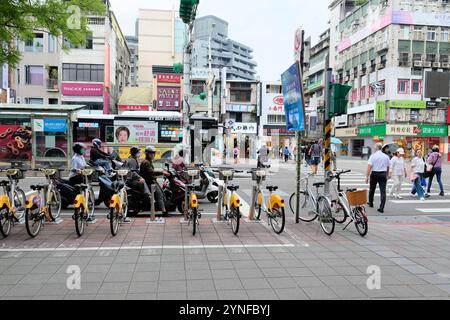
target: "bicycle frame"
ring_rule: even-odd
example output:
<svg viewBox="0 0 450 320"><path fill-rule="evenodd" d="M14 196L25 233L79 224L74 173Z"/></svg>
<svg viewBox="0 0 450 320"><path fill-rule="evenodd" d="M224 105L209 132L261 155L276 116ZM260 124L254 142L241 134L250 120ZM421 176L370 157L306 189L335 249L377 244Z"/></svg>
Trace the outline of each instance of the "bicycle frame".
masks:
<svg viewBox="0 0 450 320"><path fill-rule="evenodd" d="M285 206L284 201L281 196L270 191L269 192L269 206L267 207L261 187L262 185L260 181L258 181L257 186L257 197L258 204L265 213L271 212L274 209L282 208Z"/></svg>
<svg viewBox="0 0 450 320"><path fill-rule="evenodd" d="M308 200L311 201L310 205L316 212L314 213L318 214L317 212L318 198L314 192L313 191L309 184L309 178L313 175L308 175L308 176L302 179L302 181L306 181L306 186L305 190L307 191L308 195Z"/></svg>
<svg viewBox="0 0 450 320"><path fill-rule="evenodd" d="M85 183L88 187L79 194L76 197L73 206L74 209L78 209L82 207L87 213L89 210L87 202L89 198L89 195L91 186L89 180L89 176L84 174L85 182Z"/></svg>
<svg viewBox="0 0 450 320"><path fill-rule="evenodd" d="M112 196L111 200L110 201L110 207L111 209L118 208L120 214L123 214L123 203L125 203L126 199L125 200L126 195L126 191L125 193L126 188L126 184L124 180L126 180L123 178L127 175L123 176L121 174L119 181L123 183L124 183L124 187Z"/></svg>

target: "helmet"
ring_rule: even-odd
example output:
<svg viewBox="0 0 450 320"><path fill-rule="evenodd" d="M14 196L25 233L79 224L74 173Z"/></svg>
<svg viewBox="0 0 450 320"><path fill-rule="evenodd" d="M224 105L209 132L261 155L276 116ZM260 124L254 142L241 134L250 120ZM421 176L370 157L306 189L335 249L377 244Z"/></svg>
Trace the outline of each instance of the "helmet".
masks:
<svg viewBox="0 0 450 320"><path fill-rule="evenodd" d="M434 152L439 152L440 150L439 146L437 145L435 145L432 150Z"/></svg>
<svg viewBox="0 0 450 320"><path fill-rule="evenodd" d="M148 146L145 150L145 154L147 155L151 154L155 154L156 152L156 148L153 146Z"/></svg>
<svg viewBox="0 0 450 320"><path fill-rule="evenodd" d="M92 140L92 147L101 148L102 146L102 141L100 139L96 138Z"/></svg>
<svg viewBox="0 0 450 320"><path fill-rule="evenodd" d="M135 157L140 151L141 153L141 149L135 146L131 148L130 151L131 156Z"/></svg>
<svg viewBox="0 0 450 320"><path fill-rule="evenodd" d="M75 153L79 155L83 154L82 153L82 150L87 148L86 147L83 143L75 143L73 147L74 154Z"/></svg>
<svg viewBox="0 0 450 320"><path fill-rule="evenodd" d="M400 154L401 155L405 155L405 150L403 148L399 148L396 152Z"/></svg>

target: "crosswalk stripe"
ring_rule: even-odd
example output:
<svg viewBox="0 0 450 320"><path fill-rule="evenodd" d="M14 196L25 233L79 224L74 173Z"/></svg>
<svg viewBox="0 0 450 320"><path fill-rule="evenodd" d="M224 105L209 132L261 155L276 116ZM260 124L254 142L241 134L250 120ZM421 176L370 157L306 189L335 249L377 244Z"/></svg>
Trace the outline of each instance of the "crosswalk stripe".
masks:
<svg viewBox="0 0 450 320"><path fill-rule="evenodd" d="M395 204L445 204L450 203L450 200L428 200L424 202L423 202L419 200L391 200L390 202L394 203Z"/></svg>
<svg viewBox="0 0 450 320"><path fill-rule="evenodd" d="M415 209L418 211L425 213L450 213L450 208L434 208L430 209L426 208L428 209Z"/></svg>

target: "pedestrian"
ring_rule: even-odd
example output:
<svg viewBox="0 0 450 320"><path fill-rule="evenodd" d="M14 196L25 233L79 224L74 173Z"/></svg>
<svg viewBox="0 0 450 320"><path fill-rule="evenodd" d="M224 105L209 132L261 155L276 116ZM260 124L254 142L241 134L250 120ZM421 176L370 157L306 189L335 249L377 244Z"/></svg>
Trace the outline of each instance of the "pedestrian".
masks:
<svg viewBox="0 0 450 320"><path fill-rule="evenodd" d="M390 162L390 173L389 178L393 180L394 183L389 192L389 196L393 196L398 199L403 199L400 195L402 187L403 181L407 178L407 174L404 161L405 152L403 148L399 148L395 153L394 151L393 157Z"/></svg>
<svg viewBox="0 0 450 320"><path fill-rule="evenodd" d="M279 154L279 159L282 159L283 157L283 149L284 148L280 147Z"/></svg>
<svg viewBox="0 0 450 320"><path fill-rule="evenodd" d="M429 181L427 190L426 197L429 197L434 177L435 175L440 188L440 195L441 197L445 196L444 189L442 181L442 157L440 153L439 146L435 145L432 150L432 152L429 156L426 163L427 171L429 175Z"/></svg>
<svg viewBox="0 0 450 320"><path fill-rule="evenodd" d="M416 153L416 157L412 160L411 167L411 175L410 179L413 184L413 188L411 193L414 194L412 195L418 194L419 198L421 201L425 201L425 192L422 186L422 182L423 174L425 170L425 163L423 159L423 154L422 150L417 150Z"/></svg>
<svg viewBox="0 0 450 320"><path fill-rule="evenodd" d="M238 147L235 147L233 152L234 156L234 163L236 164L238 163L239 151Z"/></svg>
<svg viewBox="0 0 450 320"><path fill-rule="evenodd" d="M375 152L369 159L367 172L366 177L366 184L368 184L370 178L370 184L369 201L368 205L372 208L374 207L374 198L377 185L379 185L381 197L381 204L378 210L379 213L384 213L386 202L386 193L387 181L389 173L390 161L389 156L382 152L383 147L381 143L377 143L375 146Z"/></svg>
<svg viewBox="0 0 450 320"><path fill-rule="evenodd" d="M337 152L336 147L333 143L331 146L331 158L333 165L334 171L337 171Z"/></svg>
<svg viewBox="0 0 450 320"><path fill-rule="evenodd" d="M318 170L318 167L321 161L322 149L322 148L318 141L316 141L311 147L310 153L311 155L311 160L312 172L313 174L317 174Z"/></svg>
<svg viewBox="0 0 450 320"><path fill-rule="evenodd" d="M311 163L311 144L308 144L305 149L305 167L308 167Z"/></svg>
<svg viewBox="0 0 450 320"><path fill-rule="evenodd" d="M286 164L289 160L290 155L290 151L288 147L286 146L284 150L284 158Z"/></svg>

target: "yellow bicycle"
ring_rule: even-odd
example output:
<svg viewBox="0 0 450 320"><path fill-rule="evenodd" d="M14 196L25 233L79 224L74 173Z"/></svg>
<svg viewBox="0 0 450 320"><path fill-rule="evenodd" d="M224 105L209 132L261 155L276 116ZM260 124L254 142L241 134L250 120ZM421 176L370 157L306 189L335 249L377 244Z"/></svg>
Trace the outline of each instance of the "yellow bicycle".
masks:
<svg viewBox="0 0 450 320"><path fill-rule="evenodd" d="M8 179L0 182L0 185L3 189L3 195L0 195L0 232L4 238L8 237L12 226L24 219L26 198L24 191L18 186L18 181L24 178L24 174L25 170L13 169L4 170L0 169L0 172L5 172Z"/></svg>
<svg viewBox="0 0 450 320"><path fill-rule="evenodd" d="M199 175L200 171L197 169L189 169L185 171L191 180L191 183L186 185L186 193L187 201L189 205L185 211L185 218L190 224L192 223L193 233L194 237L196 235L197 229L201 215L199 212L199 205L198 198L195 192L195 180L199 179Z"/></svg>
<svg viewBox="0 0 450 320"><path fill-rule="evenodd" d="M80 192L76 197L73 206L74 210L74 214L73 218L75 221L75 225L77 234L80 238L84 234L85 226L88 222L94 218L95 206L95 195L93 189L91 185L91 178L95 170L93 169L84 169L80 171L84 178L85 183L75 186Z"/></svg>
<svg viewBox="0 0 450 320"><path fill-rule="evenodd" d="M126 177L130 171L123 169L115 171L118 177L118 181L117 181L112 184L112 188L116 191L115 192L110 201L110 212L109 217L111 234L116 237L119 227L127 217L128 211L128 199L126 183Z"/></svg>
<svg viewBox="0 0 450 320"><path fill-rule="evenodd" d="M222 187L222 195L218 198L221 199L222 212L224 212L223 217L225 221L229 221L234 235L237 235L239 231L241 215L240 211L241 203L240 199L236 192L239 188L239 186L232 185L228 185L229 182L233 180L234 174L236 172L241 172L229 169L223 169L219 171L219 180L223 181L224 183ZM228 191L230 191L232 195L228 196Z"/></svg>
<svg viewBox="0 0 450 320"><path fill-rule="evenodd" d="M52 215L51 206L51 202L49 202L47 198L48 190L47 192L48 187L45 185L32 185L30 189L39 193L30 197L26 202L25 223L27 232L32 238L36 237L39 233L42 227L45 223L46 217L48 221L55 221ZM42 191L44 191L42 197L41 195Z"/></svg>

